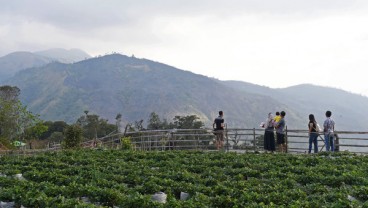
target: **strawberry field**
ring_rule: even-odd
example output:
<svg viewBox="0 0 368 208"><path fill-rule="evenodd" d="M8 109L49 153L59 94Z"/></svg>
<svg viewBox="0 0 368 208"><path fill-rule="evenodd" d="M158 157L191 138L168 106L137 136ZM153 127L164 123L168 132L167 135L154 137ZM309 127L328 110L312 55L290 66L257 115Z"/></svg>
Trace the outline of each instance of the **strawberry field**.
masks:
<svg viewBox="0 0 368 208"><path fill-rule="evenodd" d="M304 155L253 153L202 152L198 151L136 152L116 150L82 150L47 153L34 156L2 156L0 162L0 201L4 204L8 203L16 207L175 207L368 207L368 161L368 157L349 153L344 153ZM158 192L164 192L167 198L165 204L154 200L152 196ZM184 193L188 194L188 198L184 200L179 197Z"/></svg>

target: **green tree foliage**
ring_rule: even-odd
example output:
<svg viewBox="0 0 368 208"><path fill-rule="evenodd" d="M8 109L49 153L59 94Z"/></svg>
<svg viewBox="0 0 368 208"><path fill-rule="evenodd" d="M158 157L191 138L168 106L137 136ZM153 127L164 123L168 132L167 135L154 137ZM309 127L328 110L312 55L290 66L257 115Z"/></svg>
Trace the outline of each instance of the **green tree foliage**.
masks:
<svg viewBox="0 0 368 208"><path fill-rule="evenodd" d="M10 140L13 140L18 133L19 129L17 124L18 118L18 108L21 107L19 104L18 98L20 90L16 87L6 86L1 86L0 89L0 136L1 136Z"/></svg>
<svg viewBox="0 0 368 208"><path fill-rule="evenodd" d="M64 136L62 132L61 132L56 131L52 133L48 138L49 141L52 142L61 142L64 138Z"/></svg>
<svg viewBox="0 0 368 208"><path fill-rule="evenodd" d="M203 122L198 120L199 118L198 116L194 115L180 116L176 116L173 118L173 122L168 123L166 119L165 118L162 122L161 120L159 116L159 115L154 112L152 112L149 117L148 122L147 128L155 130L156 129L174 129L172 128L181 129L199 129L204 126Z"/></svg>
<svg viewBox="0 0 368 208"><path fill-rule="evenodd" d="M170 124L171 127L179 129L199 129L204 126L204 123L202 121L198 121L199 117L195 115L190 115L186 116L175 116L173 120L174 122Z"/></svg>
<svg viewBox="0 0 368 208"><path fill-rule="evenodd" d="M8 139L2 138L0 136L0 149L10 149L14 148L14 147Z"/></svg>
<svg viewBox="0 0 368 208"><path fill-rule="evenodd" d="M7 139L11 141L18 139L33 139L38 137L46 128L42 125L38 115L34 115L27 110L26 106L23 106L18 97L20 93L19 87L4 86L0 86L0 137ZM29 138L30 135L33 138Z"/></svg>
<svg viewBox="0 0 368 208"><path fill-rule="evenodd" d="M179 129L200 129L198 130L194 130L195 132L202 131L201 129L200 128L204 126L204 124L203 122L198 120L199 118L198 116L194 115L189 115L185 116L175 116L173 119L173 123L170 123L169 126L170 129L175 129L173 128ZM182 142L175 144L175 141L173 144L174 146L179 145L179 146L183 146L190 145L188 146L194 145L198 142L195 141L189 141L185 142ZM191 136L183 136L176 139L180 140L194 140L196 139ZM202 139L206 140L209 138L204 138Z"/></svg>
<svg viewBox="0 0 368 208"><path fill-rule="evenodd" d="M65 130L65 138L62 144L64 149L76 148L80 147L83 137L83 129L78 125L76 124L68 126Z"/></svg>
<svg viewBox="0 0 368 208"><path fill-rule="evenodd" d="M162 122L158 115L154 112L152 112L149 117L148 122L147 128L150 129L154 130L163 129L193 129L193 132L206 131L200 128L204 126L204 123L201 121L199 121L199 117L195 115L180 116L176 116L174 117L172 122L168 123L167 120L163 120ZM197 141L181 142L175 142L169 141L168 145L173 146L179 146L192 145L197 144ZM191 136L182 136L174 139L178 140L197 140ZM206 141L206 142L202 142L202 144L206 144L210 143L207 141L212 137L205 137L202 139ZM190 132L186 132L189 133L190 135Z"/></svg>
<svg viewBox="0 0 368 208"><path fill-rule="evenodd" d="M122 137L120 143L121 141L121 148L124 150L129 150L133 149L133 145L131 141L131 138L129 137Z"/></svg>
<svg viewBox="0 0 368 208"><path fill-rule="evenodd" d="M149 117L147 128L148 129L152 129L156 130L159 129L163 129L163 124L160 119L158 114L157 114L154 112L152 112Z"/></svg>
<svg viewBox="0 0 368 208"><path fill-rule="evenodd" d="M6 85L7 86L0 86L0 96L3 100L10 101L18 101L18 97L20 94L20 89L17 87L16 86L14 87Z"/></svg>
<svg viewBox="0 0 368 208"><path fill-rule="evenodd" d="M107 135L113 132L117 132L117 126L113 124L108 124L108 120L100 118L98 117L100 116L94 114L92 115L88 115L88 111L85 111L85 115L81 116L77 121L76 124L80 125L82 128L84 133L83 134L84 137L89 140L102 137Z"/></svg>
<svg viewBox="0 0 368 208"><path fill-rule="evenodd" d="M48 130L48 127L46 125L45 126L41 120L37 120L34 125L31 126L26 129L24 133L25 136L24 137L28 140L32 139L36 139L40 138L41 135Z"/></svg>
<svg viewBox="0 0 368 208"><path fill-rule="evenodd" d="M43 124L48 127L47 129L39 138L42 140L50 138L52 134L54 134L56 132L63 133L66 128L69 125L64 121L54 121L56 122L51 121L47 121L43 123Z"/></svg>

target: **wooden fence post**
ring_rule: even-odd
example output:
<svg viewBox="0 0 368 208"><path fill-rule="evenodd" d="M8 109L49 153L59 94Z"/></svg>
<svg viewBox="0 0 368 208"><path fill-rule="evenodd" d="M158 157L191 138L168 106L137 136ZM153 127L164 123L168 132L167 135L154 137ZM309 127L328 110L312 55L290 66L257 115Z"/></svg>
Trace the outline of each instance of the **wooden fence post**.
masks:
<svg viewBox="0 0 368 208"><path fill-rule="evenodd" d="M287 126L285 126L285 140L286 144L285 153L288 153L288 144L289 146L288 142L288 138L287 134L288 136L287 131Z"/></svg>
<svg viewBox="0 0 368 208"><path fill-rule="evenodd" d="M255 128L253 128L253 132L254 146L253 144L254 148L254 151L256 151L256 137Z"/></svg>

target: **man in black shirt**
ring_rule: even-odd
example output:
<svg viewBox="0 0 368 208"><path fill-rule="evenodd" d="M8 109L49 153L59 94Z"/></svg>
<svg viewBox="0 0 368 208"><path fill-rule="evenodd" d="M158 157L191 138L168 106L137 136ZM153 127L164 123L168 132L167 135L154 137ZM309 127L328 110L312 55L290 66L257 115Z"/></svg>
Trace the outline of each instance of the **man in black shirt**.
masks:
<svg viewBox="0 0 368 208"><path fill-rule="evenodd" d="M213 126L215 133L216 137L216 141L215 143L218 150L223 147L224 135L224 126L223 111L219 111L219 115L214 121Z"/></svg>

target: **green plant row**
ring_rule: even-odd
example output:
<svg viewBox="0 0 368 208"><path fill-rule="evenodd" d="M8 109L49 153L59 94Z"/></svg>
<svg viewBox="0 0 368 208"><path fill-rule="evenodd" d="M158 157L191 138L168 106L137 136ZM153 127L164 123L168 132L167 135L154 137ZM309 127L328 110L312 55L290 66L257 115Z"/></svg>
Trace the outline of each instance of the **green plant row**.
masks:
<svg viewBox="0 0 368 208"><path fill-rule="evenodd" d="M236 153L187 151L144 152L113 150L75 150L42 154L30 157L8 156L2 157L0 161L0 200L11 202L28 207L180 207L368 207L368 157L344 152L331 154L323 153L312 155L272 154L248 153L244 154ZM164 192L167 196L167 202L163 204L153 201L150 197L157 192ZM189 198L185 201L180 199L180 192L189 193ZM16 174L21 174L22 178L16 177Z"/></svg>

